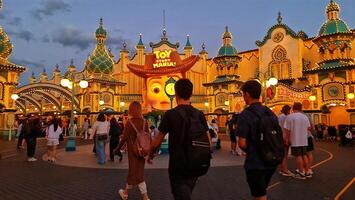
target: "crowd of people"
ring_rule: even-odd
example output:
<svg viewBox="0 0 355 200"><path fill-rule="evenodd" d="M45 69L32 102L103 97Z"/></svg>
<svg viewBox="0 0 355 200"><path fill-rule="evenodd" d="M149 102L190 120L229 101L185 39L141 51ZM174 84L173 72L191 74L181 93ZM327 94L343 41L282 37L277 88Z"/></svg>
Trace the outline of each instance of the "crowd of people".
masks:
<svg viewBox="0 0 355 200"><path fill-rule="evenodd" d="M165 113L158 127L150 126L142 113L142 105L138 102L132 102L129 107L128 114L129 116L124 125L122 118L117 119L113 116L100 113L92 126L89 119L85 119L81 131L82 139L94 139L94 151L96 155L98 164L103 165L107 162L105 151L107 142L109 146L109 160L114 161L117 154L122 161L122 151L126 150L129 166L127 178L119 194L122 199L128 199L129 192L134 186L138 186L144 200L149 200L147 187L144 177L145 163L151 164L158 151L161 144L168 133L169 148L169 176L171 190L175 200L190 200L195 185L199 178L207 173L212 155L213 149L220 148L219 128L215 118L208 123L203 113L192 106L190 100L192 95L193 85L188 79L179 79L175 85L175 89L177 106ZM246 155L244 167L251 194L256 199L267 199L266 194L270 179L278 168L280 175L300 179L312 178L313 172L311 168L313 160L313 126L309 116L302 112L302 104L297 102L291 107L286 105L281 109L281 113L278 117L267 107L262 105L260 98L262 86L257 80L251 80L244 83L242 87L243 97L247 107L240 113L234 114L226 123L226 131L229 135L231 144L230 149L232 155ZM42 129L40 118L22 118L18 130L19 130L18 149L23 145L23 139L27 144L28 161L35 161L34 154L36 146L36 137L41 134ZM60 119L52 118L45 130L48 148L48 161L55 162L56 158L56 149L64 129ZM297 169L293 172L288 168L288 156L291 148L291 155L295 157ZM272 159L265 156L265 152L272 155ZM275 145L271 150L269 145ZM273 143L266 143L273 139Z"/></svg>

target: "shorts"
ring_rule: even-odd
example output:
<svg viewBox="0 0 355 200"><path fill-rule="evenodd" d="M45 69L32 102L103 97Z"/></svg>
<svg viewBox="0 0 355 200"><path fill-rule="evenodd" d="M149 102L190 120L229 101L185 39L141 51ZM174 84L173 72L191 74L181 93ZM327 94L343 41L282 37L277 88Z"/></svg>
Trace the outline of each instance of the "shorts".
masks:
<svg viewBox="0 0 355 200"><path fill-rule="evenodd" d="M303 146L293 147L291 145L291 155L298 157L296 156L302 156L306 155L307 151L307 146Z"/></svg>
<svg viewBox="0 0 355 200"><path fill-rule="evenodd" d="M47 146L54 146L59 145L59 140L57 139L48 139L47 142Z"/></svg>
<svg viewBox="0 0 355 200"><path fill-rule="evenodd" d="M267 189L268 186L272 176L274 173L276 169L277 168L273 169L255 170L246 170L247 181L249 185L250 190L253 197L261 197L266 195Z"/></svg>
<svg viewBox="0 0 355 200"><path fill-rule="evenodd" d="M314 146L313 139L312 137L308 137L308 141L307 152L313 151L314 150Z"/></svg>

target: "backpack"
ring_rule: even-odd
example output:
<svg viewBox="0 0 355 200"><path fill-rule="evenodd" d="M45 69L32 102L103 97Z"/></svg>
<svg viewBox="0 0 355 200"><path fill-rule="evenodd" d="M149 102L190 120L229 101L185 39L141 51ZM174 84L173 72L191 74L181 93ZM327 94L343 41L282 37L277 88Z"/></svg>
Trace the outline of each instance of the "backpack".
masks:
<svg viewBox="0 0 355 200"><path fill-rule="evenodd" d="M210 145L205 126L204 125L200 118L201 113L196 108L192 108L191 112L185 110L185 112L181 110L177 109L177 112L181 115L184 120L183 133L181 138L182 140L182 147L183 147L180 164L181 168L179 171L182 176L189 177L196 177L201 176L206 174L210 166L211 152Z"/></svg>
<svg viewBox="0 0 355 200"><path fill-rule="evenodd" d="M261 116L254 110L252 110L249 106L249 110L255 115L256 115L259 120L256 129L257 136L256 140L257 150L258 154L262 161L269 165L277 165L281 163L285 154L284 150L283 133L281 128L277 120L274 120L270 110L265 105L265 111Z"/></svg>
<svg viewBox="0 0 355 200"><path fill-rule="evenodd" d="M139 131L137 129L130 119L128 120L137 134L136 138L133 142L131 139L131 141L133 145L133 154L138 157L141 158L143 158L149 154L151 142L151 137L149 133L145 131L145 125L146 121L144 118L143 126L143 130Z"/></svg>

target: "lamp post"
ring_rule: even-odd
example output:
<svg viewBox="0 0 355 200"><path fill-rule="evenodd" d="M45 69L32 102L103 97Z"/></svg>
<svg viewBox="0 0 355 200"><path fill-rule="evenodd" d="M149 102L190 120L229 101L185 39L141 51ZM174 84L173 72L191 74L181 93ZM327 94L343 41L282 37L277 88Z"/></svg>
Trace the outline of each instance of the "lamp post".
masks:
<svg viewBox="0 0 355 200"><path fill-rule="evenodd" d="M175 96L175 90L174 88L176 81L174 78L170 77L165 83L165 87L164 89L167 96L169 97L170 101L170 107L172 110L173 106L173 100Z"/></svg>
<svg viewBox="0 0 355 200"><path fill-rule="evenodd" d="M261 81L259 76L259 81L263 82L262 83L262 87L264 88L264 103L266 107L267 105L267 98L268 100L267 94L267 90L270 86L274 86L278 84L278 82L277 78L274 77L272 73L271 76L267 81L266 78L267 80L267 75L269 72L269 70L263 73L259 73L259 75L262 75L262 81Z"/></svg>
<svg viewBox="0 0 355 200"><path fill-rule="evenodd" d="M60 83L61 83L62 86L67 88L71 90L71 105L70 124L69 137L66 148L66 151L74 151L76 150L74 130L74 95L75 97L74 90L75 87L74 87L77 82L75 82L73 75L70 80L66 78L62 79ZM88 82L85 80L80 80L79 83L79 87L82 88L87 88L88 86Z"/></svg>

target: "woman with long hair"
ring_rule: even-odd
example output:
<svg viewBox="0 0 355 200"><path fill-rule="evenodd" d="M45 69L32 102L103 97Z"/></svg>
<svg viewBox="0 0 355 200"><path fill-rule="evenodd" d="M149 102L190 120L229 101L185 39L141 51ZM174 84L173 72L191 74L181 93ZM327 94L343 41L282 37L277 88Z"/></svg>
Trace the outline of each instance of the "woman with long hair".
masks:
<svg viewBox="0 0 355 200"><path fill-rule="evenodd" d="M129 118L126 124L124 129L123 136L118 146L115 150L121 156L120 150L125 143L127 143L128 153L128 159L129 167L127 179L127 183L125 189L120 189L119 192L120 197L125 200L128 199L128 194L130 189L137 185L142 195L143 200L149 200L147 192L147 187L144 179L144 175L145 159L137 156L133 153L133 148L135 148L134 143L137 137L137 133L136 130L144 130L148 131L148 125L147 121L143 118L142 111L142 107L140 103L135 101L130 104L128 112Z"/></svg>
<svg viewBox="0 0 355 200"><path fill-rule="evenodd" d="M108 121L106 121L106 115L105 117L104 113L100 113L97 118L97 121L94 123L93 128L93 132L95 135L95 147L96 151L97 159L98 164L102 165L106 163L105 149L106 143L108 139L109 129L110 131L110 125Z"/></svg>
<svg viewBox="0 0 355 200"><path fill-rule="evenodd" d="M56 158L56 149L59 144L59 138L62 131L61 127L59 125L59 120L56 118L54 118L49 126L47 130L46 139L47 137L47 146L48 150L47 153L48 161L53 162L55 162Z"/></svg>
<svg viewBox="0 0 355 200"><path fill-rule="evenodd" d="M119 125L118 122L115 117L112 117L110 121L110 129L109 133L110 137L110 147L109 145L110 151L110 161L114 162L114 149L118 146L119 142L119 138L121 134L122 133Z"/></svg>
<svg viewBox="0 0 355 200"><path fill-rule="evenodd" d="M28 133L26 137L27 149L27 154L29 163L30 162L36 161L38 160L34 157L36 148L36 141L37 137L41 134L41 122L39 118L37 117L36 117L29 122L29 124L25 124L25 129L26 127ZM27 123L26 121L25 123Z"/></svg>

